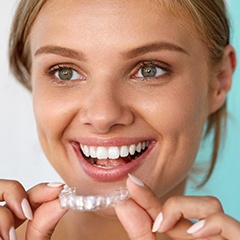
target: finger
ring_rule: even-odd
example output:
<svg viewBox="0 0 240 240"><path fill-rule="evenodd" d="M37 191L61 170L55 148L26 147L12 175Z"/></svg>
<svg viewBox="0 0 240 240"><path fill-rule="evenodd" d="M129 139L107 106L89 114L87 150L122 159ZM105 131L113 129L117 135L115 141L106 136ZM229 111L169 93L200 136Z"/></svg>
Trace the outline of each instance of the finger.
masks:
<svg viewBox="0 0 240 240"><path fill-rule="evenodd" d="M147 211L153 221L156 218L162 207L160 202L156 195L151 191L147 185L146 185L133 175L129 174L129 178L127 180L126 184L129 191L132 199L140 206Z"/></svg>
<svg viewBox="0 0 240 240"><path fill-rule="evenodd" d="M28 199L25 189L23 187L19 182L11 180L0 180L0 201L4 201L6 202L6 206L9 208L16 218L15 217L16 222L20 222L17 220L22 219L22 220L28 218L28 219L32 219L32 212L29 203L27 199Z"/></svg>
<svg viewBox="0 0 240 240"><path fill-rule="evenodd" d="M17 236L16 235L14 227L14 218L11 212L8 208L2 207L0 207L0 239L15 239L13 238Z"/></svg>
<svg viewBox="0 0 240 240"><path fill-rule="evenodd" d="M149 214L150 218L154 221L157 217L159 213L162 209L162 205L159 200L157 196L153 193L149 187L145 185L137 178L129 174L129 178L127 180L127 186L130 193L132 199L143 209ZM192 224L189 220L181 218L180 218L175 222L174 227L174 229L169 228L165 235L167 235L172 238L185 239L190 239L191 237L186 231ZM154 228L159 229L162 220L158 221L157 222L156 220L157 224L154 224ZM164 232L166 231L161 231Z"/></svg>
<svg viewBox="0 0 240 240"><path fill-rule="evenodd" d="M213 214L206 218L196 223L188 230L194 237L203 238L214 236L218 236L223 238L222 239L234 240L238 238L240 235L240 222L239 222L231 217L221 212L220 212Z"/></svg>
<svg viewBox="0 0 240 240"><path fill-rule="evenodd" d="M173 228L178 221L183 218L190 219L202 219L207 217L208 216L218 212L223 212L223 210L221 204L217 198L213 197L193 197L180 196L176 197L172 197L166 201L162 207L163 220L160 228L159 231L162 232L168 231L168 230Z"/></svg>
<svg viewBox="0 0 240 240"><path fill-rule="evenodd" d="M46 240L50 239L53 233L55 228L60 220L65 214L67 210L60 207L58 196L60 191L62 190L62 185L55 185L55 187L51 187L54 185L40 184L28 191L29 200L32 205L34 209L34 217L32 221L28 223L26 234L26 239L31 239Z"/></svg>
<svg viewBox="0 0 240 240"><path fill-rule="evenodd" d="M129 238L129 239L134 240L154 240L156 239L156 235L151 231L152 225L152 220L145 210L143 210L140 206L136 204L133 200L130 199L123 204L117 205L115 208L116 213L120 221L128 234Z"/></svg>
<svg viewBox="0 0 240 240"><path fill-rule="evenodd" d="M62 183L41 183L28 190L28 196L30 204L31 205L33 209L37 209L42 203L51 201L55 199L57 199L59 194L62 189L63 185Z"/></svg>
<svg viewBox="0 0 240 240"><path fill-rule="evenodd" d="M33 221L29 222L26 233L26 239L32 240L30 239L46 240L51 239L51 237L57 225L60 220L65 214L67 211L66 209L62 209L59 204L59 201L60 200L56 199L52 201L42 204L35 212Z"/></svg>

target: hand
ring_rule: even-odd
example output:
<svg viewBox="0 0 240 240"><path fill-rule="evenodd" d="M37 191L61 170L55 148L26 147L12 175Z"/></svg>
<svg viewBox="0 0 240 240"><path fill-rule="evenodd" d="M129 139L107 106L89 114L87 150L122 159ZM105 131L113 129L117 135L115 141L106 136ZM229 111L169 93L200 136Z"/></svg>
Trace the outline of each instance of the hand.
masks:
<svg viewBox="0 0 240 240"><path fill-rule="evenodd" d="M131 199L122 204L116 206L115 209L117 215L123 226L127 232L131 240L156 240L156 233L152 231L154 221L157 217L159 213L162 209L162 205L157 197L151 190L138 179L131 175L130 174L127 180L127 186L131 196ZM173 228L166 233L165 237L168 236L172 239L178 240L183 239L192 239L191 235L186 232L187 230L192 224L188 219L181 218L176 224Z"/></svg>
<svg viewBox="0 0 240 240"><path fill-rule="evenodd" d="M221 204L217 198L213 197L186 197L182 196L169 199L162 207L162 219L164 215L164 221L162 221L161 225L158 229L159 232L166 232L170 229L174 228L174 226L181 218L194 219L201 219L201 220L192 225L187 231L188 233L192 235L192 239L200 239L221 240L225 239L230 240L236 240L240 235L240 223L236 220L225 214L224 213Z"/></svg>
<svg viewBox="0 0 240 240"><path fill-rule="evenodd" d="M49 240L58 222L66 212L66 210L60 208L58 200L58 195L61 189L62 189L61 185L45 184L40 184L34 187L27 192L25 191L23 187L20 183L16 181L6 180L0 180L0 201L5 201L6 205L0 208L0 239L16 239L15 228L19 227L26 219L30 220L27 225L26 234L26 239Z"/></svg>
<svg viewBox="0 0 240 240"><path fill-rule="evenodd" d="M232 240L236 240L239 235L240 237L240 223L234 219L224 214L220 203L215 197L173 197L168 200L162 205L159 200L147 186L141 184L139 180L131 176L127 181L127 186L130 192L132 198L125 203L116 207L116 212L120 220L128 233L131 240L145 240L143 239L155 240L157 235L151 231L163 233L171 239L175 240L184 239L196 239L221 240L225 239ZM203 219L193 225L188 219Z"/></svg>

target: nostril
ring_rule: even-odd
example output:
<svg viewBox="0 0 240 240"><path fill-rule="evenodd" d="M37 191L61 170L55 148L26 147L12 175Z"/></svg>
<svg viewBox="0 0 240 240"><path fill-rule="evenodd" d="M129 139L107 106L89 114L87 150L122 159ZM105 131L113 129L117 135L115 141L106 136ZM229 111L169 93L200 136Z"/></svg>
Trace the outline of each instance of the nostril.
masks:
<svg viewBox="0 0 240 240"><path fill-rule="evenodd" d="M81 123L85 125L92 126L99 133L105 133L109 132L112 128L114 128L118 126L128 126L133 123L134 116L130 109L123 107L125 106L120 106L115 103L115 104L111 103L115 106L111 106L109 103L108 106L102 106L101 104L97 104L97 105L91 108L90 107L85 110L81 110L79 119Z"/></svg>

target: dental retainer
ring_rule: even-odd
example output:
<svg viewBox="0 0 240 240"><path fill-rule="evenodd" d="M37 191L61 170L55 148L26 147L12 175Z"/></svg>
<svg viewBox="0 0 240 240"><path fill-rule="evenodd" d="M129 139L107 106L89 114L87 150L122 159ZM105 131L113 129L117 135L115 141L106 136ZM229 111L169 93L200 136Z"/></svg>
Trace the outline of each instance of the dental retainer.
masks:
<svg viewBox="0 0 240 240"><path fill-rule="evenodd" d="M113 207L124 202L125 201L130 198L130 195L126 187L123 187L107 195L85 196L76 196L76 188L74 187L68 187L66 184L63 189L60 193L59 196L60 206L67 209L72 210L76 210L84 212L85 211L94 211L103 209Z"/></svg>

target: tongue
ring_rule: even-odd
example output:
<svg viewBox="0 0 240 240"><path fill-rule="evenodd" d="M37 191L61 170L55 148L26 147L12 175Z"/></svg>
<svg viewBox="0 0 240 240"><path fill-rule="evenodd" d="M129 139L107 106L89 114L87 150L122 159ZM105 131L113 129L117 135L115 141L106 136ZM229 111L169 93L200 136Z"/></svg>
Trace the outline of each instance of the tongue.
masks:
<svg viewBox="0 0 240 240"><path fill-rule="evenodd" d="M109 159L97 160L96 159L94 164L97 166L107 168L115 168L119 166L123 165L127 163L123 158L119 158L117 159L113 159L115 160Z"/></svg>

